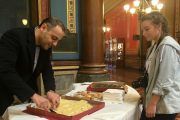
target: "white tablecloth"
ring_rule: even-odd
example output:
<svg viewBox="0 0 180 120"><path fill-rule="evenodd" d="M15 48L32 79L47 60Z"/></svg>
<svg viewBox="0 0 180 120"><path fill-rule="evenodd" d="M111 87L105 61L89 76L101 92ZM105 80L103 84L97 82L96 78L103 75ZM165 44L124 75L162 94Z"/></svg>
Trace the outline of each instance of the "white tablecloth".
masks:
<svg viewBox="0 0 180 120"><path fill-rule="evenodd" d="M116 103L112 103L108 102L105 103L105 107L103 109L99 110L96 112L86 116L81 119L82 120L139 120L140 109L139 108L138 104L140 96L136 90L128 86L128 93L125 95L124 102L120 104ZM3 116L4 120L47 120L47 119L36 116L31 115L21 112L22 110L26 109L26 106L30 104L20 104L22 105L11 106L7 109ZM78 91L81 91L86 90L86 89L88 85L82 85L81 83L77 83L73 85L75 86L73 87L76 88L66 95L71 95Z"/></svg>

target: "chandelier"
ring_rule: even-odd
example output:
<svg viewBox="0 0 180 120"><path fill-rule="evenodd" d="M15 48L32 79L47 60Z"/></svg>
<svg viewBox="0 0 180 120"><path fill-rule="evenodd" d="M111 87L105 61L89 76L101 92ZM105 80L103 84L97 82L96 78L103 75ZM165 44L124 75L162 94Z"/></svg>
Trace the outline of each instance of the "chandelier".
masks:
<svg viewBox="0 0 180 120"><path fill-rule="evenodd" d="M139 13L143 14L145 13L149 13L153 11L161 11L161 10L163 7L163 3L160 3L159 0L134 0L133 2L133 6L131 6L128 4L126 4L123 6L125 11L128 12L130 12L132 14Z"/></svg>

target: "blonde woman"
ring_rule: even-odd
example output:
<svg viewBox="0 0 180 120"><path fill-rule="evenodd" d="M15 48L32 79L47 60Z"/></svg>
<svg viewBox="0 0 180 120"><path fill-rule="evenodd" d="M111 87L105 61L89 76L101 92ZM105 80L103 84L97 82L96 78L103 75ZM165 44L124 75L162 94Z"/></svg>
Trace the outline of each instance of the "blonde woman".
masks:
<svg viewBox="0 0 180 120"><path fill-rule="evenodd" d="M152 41L153 45L149 48L147 55L146 65L146 69L148 73L148 84L145 91L144 105L143 110L141 116L141 120L175 120L176 114L180 112L180 46L170 35L169 37L168 28L168 23L166 19L161 13L157 12L153 12L143 16L142 21L142 25L143 35L146 39L148 41Z"/></svg>

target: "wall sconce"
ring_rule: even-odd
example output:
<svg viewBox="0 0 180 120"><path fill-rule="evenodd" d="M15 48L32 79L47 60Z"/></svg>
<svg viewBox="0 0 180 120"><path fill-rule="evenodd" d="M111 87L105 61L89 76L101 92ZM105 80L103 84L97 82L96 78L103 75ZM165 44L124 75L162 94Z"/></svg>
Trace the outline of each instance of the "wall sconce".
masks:
<svg viewBox="0 0 180 120"><path fill-rule="evenodd" d="M25 27L28 23L28 20L26 19L22 19L22 23Z"/></svg>
<svg viewBox="0 0 180 120"><path fill-rule="evenodd" d="M108 27L103 27L103 32L109 32L111 29Z"/></svg>
<svg viewBox="0 0 180 120"><path fill-rule="evenodd" d="M111 28L109 27L105 27L105 26L102 28L104 33L110 33L110 39L112 39L111 32Z"/></svg>

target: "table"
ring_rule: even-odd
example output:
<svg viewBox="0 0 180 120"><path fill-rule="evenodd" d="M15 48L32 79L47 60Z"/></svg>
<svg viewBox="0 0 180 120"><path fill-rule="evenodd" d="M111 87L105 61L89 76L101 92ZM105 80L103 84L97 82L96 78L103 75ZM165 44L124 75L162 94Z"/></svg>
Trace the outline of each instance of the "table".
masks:
<svg viewBox="0 0 180 120"><path fill-rule="evenodd" d="M124 98L124 102L120 104L116 103L105 102L105 106L103 109L99 110L96 112L86 116L81 119L82 120L139 120L140 109L138 103L139 105L139 102L140 96L136 90L129 86L128 87L128 91ZM45 118L39 118L41 117L31 115L21 112L23 110L27 108L25 107L31 103L27 103L29 104L22 104L8 107L3 116L4 120L48 120ZM66 95L68 95L70 96L78 91L81 91L86 90L87 87L89 83L75 83L74 85L74 89Z"/></svg>

